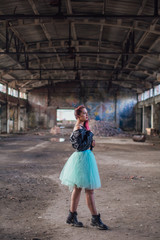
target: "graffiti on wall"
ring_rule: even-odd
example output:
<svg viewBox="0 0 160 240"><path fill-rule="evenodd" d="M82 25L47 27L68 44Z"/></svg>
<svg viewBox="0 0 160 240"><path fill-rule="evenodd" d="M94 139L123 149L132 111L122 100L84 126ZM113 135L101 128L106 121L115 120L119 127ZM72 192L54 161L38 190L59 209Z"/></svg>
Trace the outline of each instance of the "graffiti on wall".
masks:
<svg viewBox="0 0 160 240"><path fill-rule="evenodd" d="M97 103L99 102L87 102L86 106L87 106L88 111L91 118L91 119L100 120L113 121L114 119L115 111L115 107L114 102L110 101L106 102L102 103L104 102Z"/></svg>
<svg viewBox="0 0 160 240"><path fill-rule="evenodd" d="M118 111L117 118L118 118L117 120L119 123L119 127L123 129L130 130L130 129L134 129L135 123L135 106L137 102L136 96L134 97L135 96L129 97L127 96L125 97L126 96L119 98L117 102L117 113Z"/></svg>
<svg viewBox="0 0 160 240"><path fill-rule="evenodd" d="M102 98L100 100L99 94L97 98L97 93L93 94L87 94L87 100L85 103L85 105L88 111L90 119L101 120L111 122L116 122L119 127L123 129L134 129L135 123L135 116L134 107L137 102L136 94L132 92L124 91L118 91L116 98L113 92L103 94ZM56 125L56 108L74 108L79 105L84 104L77 94L61 94L55 93L51 96L50 106L47 105L47 91L46 94L40 94L40 99L39 101L37 93L35 98L34 93L28 98L31 99L30 104L33 102L40 102L42 105L38 107L43 107L46 111L41 111L37 108L29 115L33 115L35 119L31 119L31 125L36 125L36 123L40 124L38 119L43 118L43 124L47 126L51 119ZM43 95L43 101L42 97Z"/></svg>

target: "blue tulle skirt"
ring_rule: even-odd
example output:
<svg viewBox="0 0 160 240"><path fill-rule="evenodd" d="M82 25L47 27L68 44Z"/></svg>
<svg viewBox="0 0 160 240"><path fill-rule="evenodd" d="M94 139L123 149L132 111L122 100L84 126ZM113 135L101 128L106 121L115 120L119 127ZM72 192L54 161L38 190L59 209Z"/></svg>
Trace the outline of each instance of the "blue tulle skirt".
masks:
<svg viewBox="0 0 160 240"><path fill-rule="evenodd" d="M97 165L93 152L90 150L84 150L86 151L74 152L67 161L62 170L60 176L61 183L68 186L70 190L71 191L72 191L75 185L79 188L92 189L100 188L101 187L101 183L100 179Z"/></svg>

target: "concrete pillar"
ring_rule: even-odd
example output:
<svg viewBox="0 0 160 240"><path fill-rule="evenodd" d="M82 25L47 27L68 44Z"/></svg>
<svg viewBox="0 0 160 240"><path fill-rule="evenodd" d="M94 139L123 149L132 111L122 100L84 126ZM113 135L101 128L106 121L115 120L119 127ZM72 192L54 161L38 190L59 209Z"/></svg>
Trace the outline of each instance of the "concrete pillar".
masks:
<svg viewBox="0 0 160 240"><path fill-rule="evenodd" d="M138 114L138 110L139 110L137 106L136 107L135 109L136 113L136 125L135 130L138 131L138 120L139 122Z"/></svg>
<svg viewBox="0 0 160 240"><path fill-rule="evenodd" d="M142 113L143 109L142 108L138 108L138 106L136 106L136 131L141 132L142 132L143 129L142 128L143 123L141 122L143 121L142 118Z"/></svg>
<svg viewBox="0 0 160 240"><path fill-rule="evenodd" d="M117 94L116 92L114 96L115 100L114 98L115 102L115 114L114 117L116 125L117 123Z"/></svg>
<svg viewBox="0 0 160 240"><path fill-rule="evenodd" d="M142 120L142 132L145 133L145 107L143 105L143 109Z"/></svg>
<svg viewBox="0 0 160 240"><path fill-rule="evenodd" d="M6 106L6 132L9 133L10 131L9 127L10 119L9 109L10 109L9 103L7 101Z"/></svg>
<svg viewBox="0 0 160 240"><path fill-rule="evenodd" d="M56 126L57 124L57 108L55 108L54 111L54 120Z"/></svg>
<svg viewBox="0 0 160 240"><path fill-rule="evenodd" d="M2 105L0 103L0 134L2 131Z"/></svg>
<svg viewBox="0 0 160 240"><path fill-rule="evenodd" d="M142 129L143 131L141 132L146 133L146 129L148 126L148 121L147 114L147 110L145 106L143 106L143 122L142 120L143 125Z"/></svg>
<svg viewBox="0 0 160 240"><path fill-rule="evenodd" d="M160 103L158 103L154 105L154 114L153 112L154 116L154 120L153 118L154 123L154 127L155 129L160 131Z"/></svg>
<svg viewBox="0 0 160 240"><path fill-rule="evenodd" d="M157 129L160 133L160 103L157 104L158 110L158 124Z"/></svg>
<svg viewBox="0 0 160 240"><path fill-rule="evenodd" d="M8 83L6 86L6 132L9 133L10 131L9 127L10 119L9 108L10 110L8 99Z"/></svg>
<svg viewBox="0 0 160 240"><path fill-rule="evenodd" d="M20 130L20 107L18 103L17 108L17 129L19 133Z"/></svg>
<svg viewBox="0 0 160 240"><path fill-rule="evenodd" d="M20 91L18 89L18 99L17 112L17 130L19 133L20 129L20 102L19 104L20 100L19 99L20 95Z"/></svg>
<svg viewBox="0 0 160 240"><path fill-rule="evenodd" d="M154 128L154 104L151 104L151 128Z"/></svg>
<svg viewBox="0 0 160 240"><path fill-rule="evenodd" d="M56 117L56 111L57 109L55 107L51 106L47 108L47 127L51 128L55 126L53 125L56 125L56 119L57 115Z"/></svg>

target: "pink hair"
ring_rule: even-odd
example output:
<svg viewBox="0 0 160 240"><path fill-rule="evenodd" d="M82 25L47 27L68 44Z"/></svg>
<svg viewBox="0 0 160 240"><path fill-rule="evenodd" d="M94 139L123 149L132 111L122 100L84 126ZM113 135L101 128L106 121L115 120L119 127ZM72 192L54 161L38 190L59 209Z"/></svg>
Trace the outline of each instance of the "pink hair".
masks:
<svg viewBox="0 0 160 240"><path fill-rule="evenodd" d="M84 107L85 109L85 106L83 105L81 105L77 107L74 111L74 112L76 119L77 119L81 112Z"/></svg>
<svg viewBox="0 0 160 240"><path fill-rule="evenodd" d="M74 112L76 119L77 119L81 112L83 108L87 108L83 105L81 105L77 107L74 111ZM84 127L87 129L85 130L90 130L88 120L84 123Z"/></svg>

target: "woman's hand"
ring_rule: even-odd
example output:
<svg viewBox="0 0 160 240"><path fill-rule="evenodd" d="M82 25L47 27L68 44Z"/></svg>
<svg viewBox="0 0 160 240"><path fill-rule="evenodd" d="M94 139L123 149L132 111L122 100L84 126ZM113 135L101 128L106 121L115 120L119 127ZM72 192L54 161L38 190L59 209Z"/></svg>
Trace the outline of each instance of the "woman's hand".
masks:
<svg viewBox="0 0 160 240"><path fill-rule="evenodd" d="M86 129L89 131L90 131L89 124L89 120L85 121L85 125L84 123Z"/></svg>
<svg viewBox="0 0 160 240"><path fill-rule="evenodd" d="M92 143L92 147L95 147L95 140L93 140Z"/></svg>

